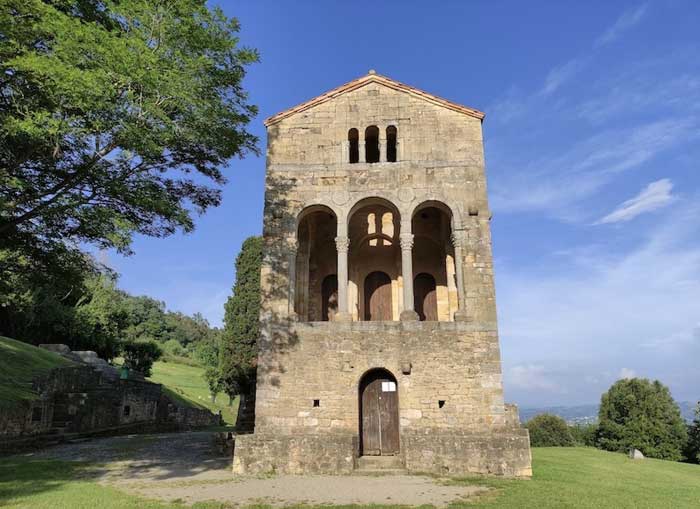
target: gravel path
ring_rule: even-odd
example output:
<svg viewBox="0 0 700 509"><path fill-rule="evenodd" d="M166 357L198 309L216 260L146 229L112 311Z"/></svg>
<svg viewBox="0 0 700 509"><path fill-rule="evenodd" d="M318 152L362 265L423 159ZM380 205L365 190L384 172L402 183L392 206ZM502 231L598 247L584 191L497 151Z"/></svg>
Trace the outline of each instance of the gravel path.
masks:
<svg viewBox="0 0 700 509"><path fill-rule="evenodd" d="M213 445L213 435L209 431L172 434L138 435L97 439L79 443L61 445L30 455L37 458L92 462L100 465L96 474L99 481L145 497L173 501L178 500L189 504L201 501L217 501L240 505L264 503L279 507L294 504L377 504L413 506L427 504L439 507L482 493L487 488L472 486L445 486L428 477L403 475L373 476L298 476L250 477L234 476L230 471L230 458L216 451Z"/></svg>

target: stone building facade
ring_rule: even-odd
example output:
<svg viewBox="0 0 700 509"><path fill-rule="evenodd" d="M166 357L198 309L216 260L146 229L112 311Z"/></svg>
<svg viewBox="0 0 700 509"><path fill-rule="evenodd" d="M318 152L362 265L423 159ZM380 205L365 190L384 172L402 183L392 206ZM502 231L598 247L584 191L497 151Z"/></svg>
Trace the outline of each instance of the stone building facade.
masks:
<svg viewBox="0 0 700 509"><path fill-rule="evenodd" d="M408 471L460 474L483 473L524 477L531 475L529 436L518 422L517 409L504 403L503 397L482 134L483 114L371 72L367 75L266 120L268 138L262 279L262 302L254 434L236 437L234 472L343 473L353 471L365 456L391 456Z"/></svg>

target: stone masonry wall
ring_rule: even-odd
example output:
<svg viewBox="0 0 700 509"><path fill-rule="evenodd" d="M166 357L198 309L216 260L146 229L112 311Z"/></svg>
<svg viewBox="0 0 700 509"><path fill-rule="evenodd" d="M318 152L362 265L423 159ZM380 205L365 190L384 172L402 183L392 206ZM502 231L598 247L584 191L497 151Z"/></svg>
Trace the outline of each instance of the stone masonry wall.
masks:
<svg viewBox="0 0 700 509"><path fill-rule="evenodd" d="M420 430L459 429L465 431L482 431L506 426L501 378L498 342L495 332L480 330L472 324L460 322L361 322L347 323L317 322L309 324L293 324L287 334L282 326L273 343L260 344L256 415L256 432L295 433L358 433L359 413L358 405L359 383L363 374L373 368L382 367L393 373L398 382L400 426L402 431ZM319 399L319 407L313 405L315 399ZM438 401L445 401L441 409Z"/></svg>

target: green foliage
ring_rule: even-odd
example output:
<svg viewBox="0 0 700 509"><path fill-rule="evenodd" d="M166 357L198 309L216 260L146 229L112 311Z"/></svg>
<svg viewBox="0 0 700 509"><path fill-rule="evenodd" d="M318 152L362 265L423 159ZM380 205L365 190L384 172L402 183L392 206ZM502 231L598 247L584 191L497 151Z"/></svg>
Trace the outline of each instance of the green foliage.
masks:
<svg viewBox="0 0 700 509"><path fill-rule="evenodd" d="M576 424L578 425L569 426L569 430L576 445L580 446L595 447L596 445L597 432L598 428L597 424Z"/></svg>
<svg viewBox="0 0 700 509"><path fill-rule="evenodd" d="M632 378L617 381L602 397L599 412L599 424L597 440L598 446L606 450L624 452L631 448L639 449L645 456L676 461L680 460L687 440L687 431L678 406L673 399L668 388L658 381L652 382L646 379Z"/></svg>
<svg viewBox="0 0 700 509"><path fill-rule="evenodd" d="M260 292L260 273L262 261L262 237L255 236L245 240L236 261L236 280L232 295L225 304L224 326L219 369L224 391L230 396L237 394L246 394L254 387L257 358L257 341L259 334Z"/></svg>
<svg viewBox="0 0 700 509"><path fill-rule="evenodd" d="M534 417L525 424L530 434L530 442L533 447L543 447L562 446L569 447L574 445L574 441L570 431L569 427L561 417L550 414L541 414Z"/></svg>
<svg viewBox="0 0 700 509"><path fill-rule="evenodd" d="M178 341L174 339L170 339L161 345L164 353L171 356L182 357L185 352L182 346Z"/></svg>
<svg viewBox="0 0 700 509"><path fill-rule="evenodd" d="M216 401L216 396L221 392L222 388L222 382L219 371L216 367L209 367L205 369L204 377L208 386L212 401Z"/></svg>
<svg viewBox="0 0 700 509"><path fill-rule="evenodd" d="M151 374L151 369L154 363L162 356L163 352L160 346L156 343L152 341L127 341L122 344L122 356L124 359L124 364L131 369L138 371L148 378Z"/></svg>
<svg viewBox="0 0 700 509"><path fill-rule="evenodd" d="M695 409L695 417L692 423L688 427L688 438L684 454L686 460L695 463L700 463L700 402L698 402Z"/></svg>
<svg viewBox="0 0 700 509"><path fill-rule="evenodd" d="M244 129L256 113L241 85L248 66L259 59L255 50L239 47L237 19L227 18L219 8L208 9L205 0L175 0L161 3L148 0L68 0L57 2L30 0L5 0L0 11L0 140L0 248L32 254L30 247L44 244L51 249L67 241L77 245L81 241L127 253L134 233L158 237L193 229L192 211L200 213L220 203L220 187L226 180L219 169L231 158L256 150L257 139Z"/></svg>
<svg viewBox="0 0 700 509"><path fill-rule="evenodd" d="M0 336L0 408L11 406L22 400L32 400L38 396L32 389L32 381L36 378L47 373L54 368L72 364L59 355L49 351L8 338Z"/></svg>

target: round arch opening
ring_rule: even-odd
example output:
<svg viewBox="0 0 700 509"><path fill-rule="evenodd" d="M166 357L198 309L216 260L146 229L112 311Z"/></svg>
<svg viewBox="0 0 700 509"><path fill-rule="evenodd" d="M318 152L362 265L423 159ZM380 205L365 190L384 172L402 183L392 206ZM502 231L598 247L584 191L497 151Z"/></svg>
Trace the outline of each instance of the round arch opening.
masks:
<svg viewBox="0 0 700 509"><path fill-rule="evenodd" d="M398 455L400 446L399 433L399 412L398 385L396 377L389 371L383 368L375 368L366 372L361 378L358 386L360 454L368 456L387 456Z"/></svg>

